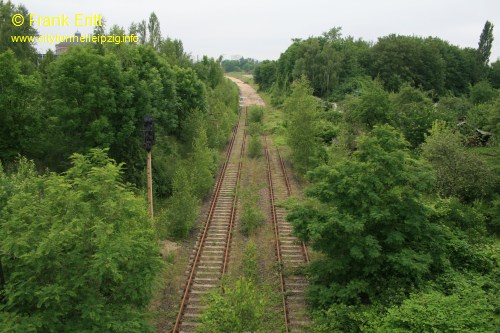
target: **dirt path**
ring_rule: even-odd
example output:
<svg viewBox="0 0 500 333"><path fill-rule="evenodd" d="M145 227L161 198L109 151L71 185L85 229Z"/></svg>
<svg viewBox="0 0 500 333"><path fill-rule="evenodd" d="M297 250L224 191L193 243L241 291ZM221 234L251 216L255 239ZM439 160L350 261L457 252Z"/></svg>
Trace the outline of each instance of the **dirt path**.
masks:
<svg viewBox="0 0 500 333"><path fill-rule="evenodd" d="M240 90L240 96L242 96L243 97L242 106L261 105L265 105L264 101L262 99L257 93L254 88L253 88L239 79L229 76L225 76L232 81L237 85Z"/></svg>

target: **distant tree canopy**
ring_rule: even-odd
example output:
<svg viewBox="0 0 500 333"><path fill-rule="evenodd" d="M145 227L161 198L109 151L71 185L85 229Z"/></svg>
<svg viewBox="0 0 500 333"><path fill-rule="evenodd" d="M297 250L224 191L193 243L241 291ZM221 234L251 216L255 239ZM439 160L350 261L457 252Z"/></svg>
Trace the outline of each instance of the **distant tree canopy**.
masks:
<svg viewBox="0 0 500 333"><path fill-rule="evenodd" d="M253 73L255 68L258 64L259 63L257 60L250 58L245 58L241 57L240 59L234 60L230 60L226 59L222 61L222 68L223 66L225 72L242 72Z"/></svg>
<svg viewBox="0 0 500 333"><path fill-rule="evenodd" d="M356 81L358 77L368 75L374 79L378 78L387 91L397 92L405 83L430 92L436 97L451 95L457 96L467 94L470 86L489 76L491 70L488 64L493 38L493 26L488 20L481 35L478 49L458 47L438 38L428 37L404 36L393 34L379 38L377 42L373 43L342 36L340 28L334 28L320 36L303 39L294 39L292 43L276 62L265 61L257 65L255 72L256 80L261 89L272 91L275 103L279 104L283 103L283 94L288 94L293 81L304 75L309 79L315 96L331 100L339 100L356 90Z"/></svg>

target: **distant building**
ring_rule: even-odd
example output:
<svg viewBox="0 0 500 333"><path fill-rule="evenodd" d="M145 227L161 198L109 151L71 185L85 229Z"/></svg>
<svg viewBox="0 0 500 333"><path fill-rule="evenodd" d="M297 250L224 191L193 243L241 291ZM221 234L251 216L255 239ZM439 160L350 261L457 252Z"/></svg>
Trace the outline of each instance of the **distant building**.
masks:
<svg viewBox="0 0 500 333"><path fill-rule="evenodd" d="M57 57L58 56L63 54L67 52L68 48L72 46L79 45L83 44L80 39L81 37L81 33L77 31L73 37L69 37L63 42L59 43L55 45L56 51L55 53Z"/></svg>

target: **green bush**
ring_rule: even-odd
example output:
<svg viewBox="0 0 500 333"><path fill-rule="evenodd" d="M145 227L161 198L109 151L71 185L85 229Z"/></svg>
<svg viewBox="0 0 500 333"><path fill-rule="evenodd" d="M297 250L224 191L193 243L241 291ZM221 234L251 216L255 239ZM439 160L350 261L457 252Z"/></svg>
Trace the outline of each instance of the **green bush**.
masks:
<svg viewBox="0 0 500 333"><path fill-rule="evenodd" d="M258 267L257 262L258 264L257 248L256 244L253 240L249 240L246 247L242 263L243 272L245 277L251 281L257 283L258 279Z"/></svg>
<svg viewBox="0 0 500 333"><path fill-rule="evenodd" d="M263 131L263 127L261 123L256 122L254 123L250 123L248 126L248 134L252 136L257 136L261 135Z"/></svg>
<svg viewBox="0 0 500 333"><path fill-rule="evenodd" d="M463 333L484 332L494 332L500 323L494 312L494 307L483 290L479 287L467 286L467 289L458 291L458 292L450 295L446 295L439 292L420 293L411 295L401 306L390 308L377 332L459 332Z"/></svg>
<svg viewBox="0 0 500 333"><path fill-rule="evenodd" d="M251 106L249 112L248 117L248 121L251 123L261 123L262 125L264 113L264 108L261 106Z"/></svg>
<svg viewBox="0 0 500 333"><path fill-rule="evenodd" d="M248 235L252 233L263 223L264 219L262 212L258 206L258 191L254 190L250 190L243 193L241 199L242 212L241 215L241 231L244 235Z"/></svg>
<svg viewBox="0 0 500 333"><path fill-rule="evenodd" d="M147 204L143 198L135 196L132 189L121 182L121 166L108 158L105 150L94 149L87 155L73 154L71 167L64 175L50 174L40 176L35 173L33 164L22 159L16 172L11 177L0 172L0 203L4 204L0 213L0 248L1 262L5 283L0 304L0 332L151 332L146 316L146 309L152 297L154 283L161 266L161 261L153 227L146 210Z"/></svg>
<svg viewBox="0 0 500 333"><path fill-rule="evenodd" d="M248 153L249 157L254 158L258 157L262 155L262 145L261 141L260 136L252 136L251 135L248 149Z"/></svg>
<svg viewBox="0 0 500 333"><path fill-rule="evenodd" d="M201 325L198 327L197 332L204 333L217 333L221 332L230 333L253 332L270 332L279 331L276 327L276 322L274 319L277 315L276 311L270 311L270 290L260 290L254 282L244 278L240 278L234 282L227 283L222 289L218 288L214 289L207 297L206 302L208 306L202 315L201 320Z"/></svg>
<svg viewBox="0 0 500 333"><path fill-rule="evenodd" d="M464 202L471 202L477 199L483 198L489 195L494 185L495 177L493 173L482 159L470 149L466 148L463 144L461 135L448 126L444 122L436 121L433 125L429 135L425 137L425 142L421 145L423 157L429 161L436 171L437 180L436 185L439 194L446 197L451 196L455 196L459 198Z"/></svg>
<svg viewBox="0 0 500 333"><path fill-rule="evenodd" d="M168 199L167 224L168 234L175 239L179 239L186 238L198 215L198 200L193 192L185 167L180 166L176 173L173 183L173 195Z"/></svg>

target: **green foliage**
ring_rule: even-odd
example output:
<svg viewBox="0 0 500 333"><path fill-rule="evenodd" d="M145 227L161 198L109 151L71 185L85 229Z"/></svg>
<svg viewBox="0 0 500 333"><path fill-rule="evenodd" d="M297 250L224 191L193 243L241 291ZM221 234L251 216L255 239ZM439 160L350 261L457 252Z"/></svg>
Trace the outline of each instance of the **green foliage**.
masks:
<svg viewBox="0 0 500 333"><path fill-rule="evenodd" d="M257 60L250 58L245 58L241 57L240 59L234 60L227 60L227 59L222 61L221 64L223 68L226 73L231 72L241 72L252 73L258 64L259 64Z"/></svg>
<svg viewBox="0 0 500 333"><path fill-rule="evenodd" d="M455 124L462 120L467 118L467 114L473 106L467 98L463 97L447 97L441 97L435 108L436 118L445 121L450 124Z"/></svg>
<svg viewBox="0 0 500 333"><path fill-rule="evenodd" d="M318 116L317 103L315 97L312 96L312 91L306 79L302 79L293 83L292 94L286 99L284 108L288 121L288 144L291 149L291 158L295 168L299 173L304 174L318 164L319 149Z"/></svg>
<svg viewBox="0 0 500 333"><path fill-rule="evenodd" d="M189 54L187 54L184 50L183 44L181 40L176 39L172 39L168 37L161 42L159 51L167 60L169 64L174 65L181 67L188 67L192 66L192 60Z"/></svg>
<svg viewBox="0 0 500 333"><path fill-rule="evenodd" d="M39 75L27 75L21 74L21 62L16 59L15 54L9 50L0 54L0 108L2 111L0 113L0 159L5 163L12 162L18 154L24 154L32 157L36 157L40 156L36 149L39 144L42 118L40 111L41 97L40 93L41 87L41 81Z"/></svg>
<svg viewBox="0 0 500 333"><path fill-rule="evenodd" d="M477 135L476 129L480 129L493 133L488 142L492 147L499 142L500 134L500 112L498 112L500 105L500 95L497 95L496 99L489 102L477 105L470 109L467 115L467 126L464 128L469 131L466 134L470 145L480 145Z"/></svg>
<svg viewBox="0 0 500 333"><path fill-rule="evenodd" d="M390 333L407 332L494 332L499 323L496 313L499 305L494 296L498 289L491 289L490 282L484 283L480 278L476 281L466 279L455 274L445 276L448 286L447 291L436 289L426 290L410 294L402 303L385 308L377 304L369 305L356 305L334 304L326 310L315 312L312 331L316 333L366 332Z"/></svg>
<svg viewBox="0 0 500 333"><path fill-rule="evenodd" d="M37 176L32 163L21 159L17 172L10 177L3 176L1 193L8 193L7 200L0 214L0 236L2 240L0 252L5 278L4 302L0 304L0 332L150 332L144 313L151 299L155 278L161 266L157 244L151 222L147 215L145 201L135 196L131 189L121 183L121 166L107 157L105 150L94 149L87 155L73 154L72 167L63 175L50 174Z"/></svg>
<svg viewBox="0 0 500 333"><path fill-rule="evenodd" d="M253 122L248 125L248 134L253 137L254 136L259 136L262 134L263 130L263 128L262 123L257 122Z"/></svg>
<svg viewBox="0 0 500 333"><path fill-rule="evenodd" d="M263 123L264 111L264 107L254 105L250 107L248 117L248 122L251 123L258 123L262 124Z"/></svg>
<svg viewBox="0 0 500 333"><path fill-rule="evenodd" d="M334 28L318 37L311 37L305 40L294 39L292 44L279 58L275 66L276 75L274 80L266 78L262 81L268 84L274 81L272 88L275 95L282 96L288 94L292 83L304 76L309 80L315 96L326 98L333 96L338 96L344 83L354 76L367 74L366 70L369 60L370 44L361 40L355 40L351 37L342 38L339 28ZM272 65L269 65L269 72L272 72Z"/></svg>
<svg viewBox="0 0 500 333"><path fill-rule="evenodd" d="M186 167L180 165L177 170L173 182L173 192L171 197L167 201L167 210L166 219L168 234L175 239L182 239L187 237L198 216L198 200L196 196L193 192L192 186L186 171Z"/></svg>
<svg viewBox="0 0 500 333"><path fill-rule="evenodd" d="M365 80L360 84L361 88L357 91L357 95L351 96L345 101L347 110L345 116L347 121L358 125L370 129L377 124L383 124L387 122L391 107L389 98L389 94L385 92L380 82L369 80Z"/></svg>
<svg viewBox="0 0 500 333"><path fill-rule="evenodd" d="M254 233L259 226L264 222L264 217L258 203L259 197L257 189L252 189L247 191L242 192L240 201L241 209L241 232L247 236Z"/></svg>
<svg viewBox="0 0 500 333"><path fill-rule="evenodd" d="M380 78L387 90L392 91L398 91L403 84L410 84L428 91L433 91L438 95L444 95L448 92L455 94L464 94L467 90L468 84L476 82L481 75L482 69L479 63L476 50L461 49L437 38L423 38L412 36L400 36L392 34L388 36L380 38L373 48L373 55L372 76Z"/></svg>
<svg viewBox="0 0 500 333"><path fill-rule="evenodd" d="M246 247L242 263L243 272L245 278L252 282L257 283L258 279L258 264L257 245L253 240L249 240Z"/></svg>
<svg viewBox="0 0 500 333"><path fill-rule="evenodd" d="M376 325L381 315L379 307L375 306L371 306L357 305L359 306L348 305L340 303L331 305L327 310L313 311L313 322L311 332L316 333L326 333L365 332L374 332L377 327Z"/></svg>
<svg viewBox="0 0 500 333"><path fill-rule="evenodd" d="M399 88L405 83L417 86L421 86L426 90L433 90L440 92L443 86L445 75L445 65L438 50L433 50L434 46L429 39L425 40L417 37L403 36L391 35L380 38L377 43L373 48L374 55L373 76L379 76L387 89L391 91L399 91Z"/></svg>
<svg viewBox="0 0 500 333"><path fill-rule="evenodd" d="M253 332L268 332L273 330L273 324L272 319L275 314L273 311L269 311L269 294L259 290L253 281L243 278L241 278L232 283L224 285L222 290L216 289L209 295L206 302L208 306L201 318L201 324L197 331L205 333L214 333L225 332L230 333Z"/></svg>
<svg viewBox="0 0 500 333"><path fill-rule="evenodd" d="M224 79L224 73L220 63L221 59L216 60L212 58L209 58L205 55L202 60L194 64L193 67L197 74L199 78L205 82L209 87L213 89L217 87Z"/></svg>
<svg viewBox="0 0 500 333"><path fill-rule="evenodd" d="M212 187L214 181L214 177L217 165L216 162L216 155L213 149L209 148L208 141L205 129L202 126L199 131L193 142L193 150L189 160L192 172L190 177L193 190L197 197L201 198L205 197Z"/></svg>
<svg viewBox="0 0 500 333"><path fill-rule="evenodd" d="M473 104L479 104L486 103L494 99L499 95L496 89L494 89L488 81L481 81L471 87L470 94L470 99Z"/></svg>
<svg viewBox="0 0 500 333"><path fill-rule="evenodd" d="M444 197L455 196L466 202L471 202L488 196L493 188L495 177L484 162L475 154L469 149L464 146L461 135L454 131L443 122L437 121L433 124L430 134L422 145L422 154L433 166L436 171L437 182L436 187L439 193Z"/></svg>
<svg viewBox="0 0 500 333"><path fill-rule="evenodd" d="M382 320L376 332L392 332L396 333L403 332L489 332L494 333L500 324L498 317L495 313L495 309L485 291L476 286L466 286L466 288L450 295L447 295L436 291L413 294L398 307L389 308L386 316Z"/></svg>
<svg viewBox="0 0 500 333"><path fill-rule="evenodd" d="M35 69L35 65L38 59L37 51L33 43L13 43L10 36L37 36L38 34L37 30L30 24L29 20L27 20L20 26L11 25L12 17L16 14L20 14L24 17L29 17L29 11L22 5L16 5L9 1L0 0L0 22L3 22L0 26L0 54L10 50L15 54L16 59L20 62L22 74L31 74Z"/></svg>
<svg viewBox="0 0 500 333"><path fill-rule="evenodd" d="M274 82L276 75L276 70L277 70L275 61L270 61L266 60L256 66L254 72L254 77L255 81L259 86L260 89L264 91L268 91L272 86Z"/></svg>
<svg viewBox="0 0 500 333"><path fill-rule="evenodd" d="M256 158L261 156L262 154L262 150L263 148L261 140L260 135L252 135L254 136L250 136L250 140L248 148L248 156L252 158Z"/></svg>
<svg viewBox="0 0 500 333"><path fill-rule="evenodd" d="M407 144L396 130L387 125L374 127L370 134L359 138L358 149L351 158L336 163L333 167L321 166L309 174L313 187L307 191L307 196L314 200L308 203L294 206L288 216L300 238L311 243L314 249L325 254L324 260L314 265L311 272L314 285L311 289L311 297L315 304L329 304L333 301L352 302L365 302L382 297L386 297L401 290L408 290L423 283L433 271L441 269L442 241L443 233L440 226L431 220L432 210L422 195L430 191L434 180L428 166L410 157L406 148Z"/></svg>
<svg viewBox="0 0 500 333"><path fill-rule="evenodd" d="M494 25L490 21L486 21L483 29L481 33L480 38L478 45L478 54L480 62L486 67L489 63L489 60L491 53L492 44L494 39L493 34L493 29Z"/></svg>
<svg viewBox="0 0 500 333"><path fill-rule="evenodd" d="M159 50L160 44L162 40L161 33L160 24L157 16L153 11L150 15L148 25L148 31L149 39L148 44L150 45L157 51Z"/></svg>
<svg viewBox="0 0 500 333"><path fill-rule="evenodd" d="M227 142L233 126L237 119L237 112L239 108L239 93L237 87L230 80L224 80L208 95L208 103L209 113L206 118L207 135L208 137L210 147L222 149Z"/></svg>
<svg viewBox="0 0 500 333"><path fill-rule="evenodd" d="M404 85L397 94L391 95L392 108L392 112L389 116L390 120L390 124L399 129L404 135L414 148L424 141L425 135L430 128L435 117L434 107L431 99L427 97L425 93L420 90L407 85Z"/></svg>
<svg viewBox="0 0 500 333"><path fill-rule="evenodd" d="M500 89L500 59L498 59L498 60L492 63L491 66L489 77L489 79L492 85L495 89Z"/></svg>

